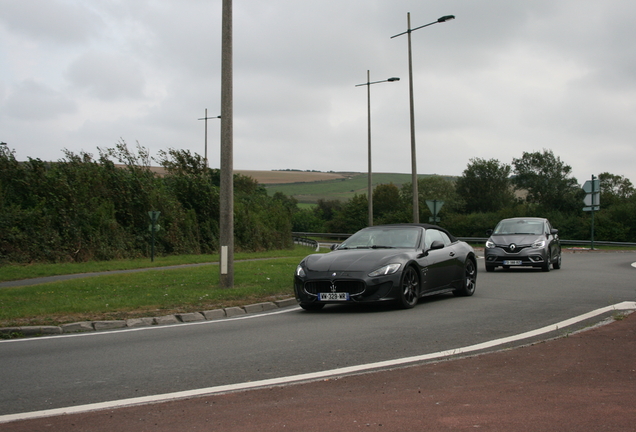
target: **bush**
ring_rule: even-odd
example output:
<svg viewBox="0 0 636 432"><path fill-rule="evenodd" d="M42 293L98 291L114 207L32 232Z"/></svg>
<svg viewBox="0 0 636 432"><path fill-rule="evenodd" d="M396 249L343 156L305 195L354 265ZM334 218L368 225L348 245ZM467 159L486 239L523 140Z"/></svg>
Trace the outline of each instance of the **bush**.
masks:
<svg viewBox="0 0 636 432"><path fill-rule="evenodd" d="M23 163L15 161L14 152L0 144L0 263L12 262L21 263L37 261L59 262L103 260L149 256L151 239L149 211L161 211L155 245L157 254L212 253L219 248L219 171L206 168L201 158L186 151L171 150L161 153L161 162L168 174L160 178L151 169L148 151L140 146L133 153L122 140L112 149L101 150L97 161L88 153L74 154L65 150L65 159L49 164L35 158ZM250 177L235 175L235 249L250 251L292 247L290 202L281 198L269 198L262 187ZM116 166L113 158L122 165Z"/></svg>

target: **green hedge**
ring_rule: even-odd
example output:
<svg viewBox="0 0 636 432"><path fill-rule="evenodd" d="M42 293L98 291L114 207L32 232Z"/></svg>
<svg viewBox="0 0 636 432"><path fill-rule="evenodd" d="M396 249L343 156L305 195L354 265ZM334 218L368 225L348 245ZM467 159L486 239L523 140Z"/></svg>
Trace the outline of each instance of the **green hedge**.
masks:
<svg viewBox="0 0 636 432"><path fill-rule="evenodd" d="M51 163L32 158L25 162L18 162L6 145L0 145L0 263L61 262L103 260L150 256L149 211L161 211L159 222L161 228L156 234L156 254L211 253L217 251L219 240L219 171L206 168L200 156L177 150L162 151L160 162L168 172L160 177L152 171L147 150L138 146L137 153L131 152L123 141L114 148L101 150L98 159L87 153L76 154L66 151L64 159ZM291 214L282 201L268 197L264 189L250 177L235 174L235 247L237 251L252 251L291 247Z"/></svg>

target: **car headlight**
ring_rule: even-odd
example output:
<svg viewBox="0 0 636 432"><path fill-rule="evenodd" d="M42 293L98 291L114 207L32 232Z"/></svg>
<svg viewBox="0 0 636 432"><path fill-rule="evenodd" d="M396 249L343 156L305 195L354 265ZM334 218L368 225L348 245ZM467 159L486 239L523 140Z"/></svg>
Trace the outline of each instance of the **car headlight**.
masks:
<svg viewBox="0 0 636 432"><path fill-rule="evenodd" d="M494 241L493 243L490 239L486 241L486 245L485 243L486 248L491 249L489 248L494 248L495 246Z"/></svg>
<svg viewBox="0 0 636 432"><path fill-rule="evenodd" d="M302 265L299 264L296 269L296 273L295 271L296 276L303 278L307 275L306 274L302 266Z"/></svg>
<svg viewBox="0 0 636 432"><path fill-rule="evenodd" d="M537 240L532 244L532 248L539 249L541 249L545 247L546 243L546 241L544 240Z"/></svg>
<svg viewBox="0 0 636 432"><path fill-rule="evenodd" d="M368 274L369 277L374 277L393 274L399 270L401 266L401 264L397 263L399 264L389 264L382 267Z"/></svg>

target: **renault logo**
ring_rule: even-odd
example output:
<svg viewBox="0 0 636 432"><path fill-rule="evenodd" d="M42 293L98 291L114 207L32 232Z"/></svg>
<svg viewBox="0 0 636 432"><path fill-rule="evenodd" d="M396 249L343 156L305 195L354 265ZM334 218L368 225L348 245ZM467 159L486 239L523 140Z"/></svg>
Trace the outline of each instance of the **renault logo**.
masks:
<svg viewBox="0 0 636 432"><path fill-rule="evenodd" d="M517 246L513 243L511 245L510 243L509 249L512 253L513 252L515 251Z"/></svg>

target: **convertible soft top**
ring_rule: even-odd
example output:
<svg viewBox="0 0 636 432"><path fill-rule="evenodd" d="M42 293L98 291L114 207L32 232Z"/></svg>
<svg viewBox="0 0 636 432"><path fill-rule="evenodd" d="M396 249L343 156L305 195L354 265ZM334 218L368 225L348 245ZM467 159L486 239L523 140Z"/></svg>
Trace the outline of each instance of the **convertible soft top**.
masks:
<svg viewBox="0 0 636 432"><path fill-rule="evenodd" d="M377 225L373 227L368 228L381 227L396 227L415 226L420 227L426 229L431 229L431 228L439 230L447 234L450 239L454 244L458 239L452 235L449 231L444 228L432 224L416 223L402 223L398 224Z"/></svg>

